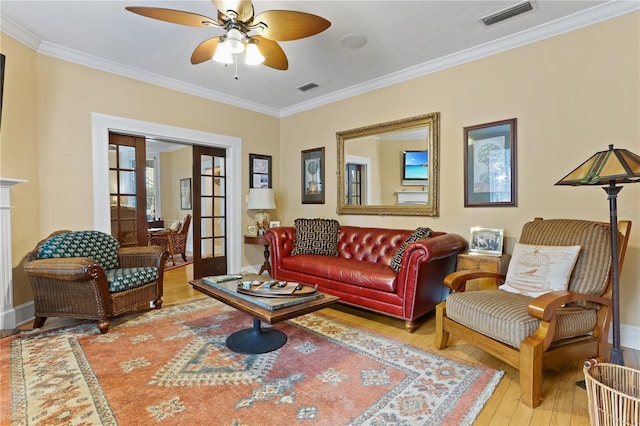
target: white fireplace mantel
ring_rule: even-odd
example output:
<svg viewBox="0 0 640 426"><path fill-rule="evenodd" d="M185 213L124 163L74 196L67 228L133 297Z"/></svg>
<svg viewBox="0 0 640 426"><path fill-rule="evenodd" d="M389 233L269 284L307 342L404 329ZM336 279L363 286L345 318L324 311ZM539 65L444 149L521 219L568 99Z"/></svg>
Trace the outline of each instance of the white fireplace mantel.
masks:
<svg viewBox="0 0 640 426"><path fill-rule="evenodd" d="M11 215L11 189L14 185L28 181L21 179L4 178L0 177L0 329L8 329L15 328L16 322L15 311L13 305L12 256Z"/></svg>

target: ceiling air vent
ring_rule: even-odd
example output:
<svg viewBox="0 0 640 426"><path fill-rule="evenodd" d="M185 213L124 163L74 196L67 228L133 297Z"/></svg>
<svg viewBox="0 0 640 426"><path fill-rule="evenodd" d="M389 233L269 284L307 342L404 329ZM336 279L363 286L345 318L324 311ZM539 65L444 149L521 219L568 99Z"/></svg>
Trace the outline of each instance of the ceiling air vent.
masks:
<svg viewBox="0 0 640 426"><path fill-rule="evenodd" d="M311 83L306 84L299 87L297 89L305 93L317 88L319 85L315 83L311 82Z"/></svg>
<svg viewBox="0 0 640 426"><path fill-rule="evenodd" d="M527 2L520 3L514 6L500 11L485 17L481 19L487 27L497 23L511 18L526 12L533 10L533 4L529 1L525 1Z"/></svg>

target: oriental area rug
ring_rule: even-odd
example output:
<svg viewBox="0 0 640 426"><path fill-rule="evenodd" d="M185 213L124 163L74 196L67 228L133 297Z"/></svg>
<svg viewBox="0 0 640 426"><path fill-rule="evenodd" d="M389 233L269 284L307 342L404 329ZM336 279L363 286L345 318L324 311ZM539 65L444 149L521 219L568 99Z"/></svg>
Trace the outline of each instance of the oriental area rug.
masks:
<svg viewBox="0 0 640 426"><path fill-rule="evenodd" d="M257 355L236 354L225 347L225 339L232 332L252 326L252 318L210 298L203 298L188 303L165 306L161 309L115 318L107 334L101 335L93 322L42 332L24 333L0 339L0 369L2 376L0 391L0 424L5 425L293 425L450 425L471 424L493 392L503 373L492 369L446 358L317 314L309 314L274 326L288 335L287 344L274 352Z"/></svg>

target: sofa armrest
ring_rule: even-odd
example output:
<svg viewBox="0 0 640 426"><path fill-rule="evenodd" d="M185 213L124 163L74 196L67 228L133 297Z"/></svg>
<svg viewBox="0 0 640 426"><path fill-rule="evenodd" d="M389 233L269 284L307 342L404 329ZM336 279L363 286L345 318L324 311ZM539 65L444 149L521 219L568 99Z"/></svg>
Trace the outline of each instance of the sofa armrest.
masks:
<svg viewBox="0 0 640 426"><path fill-rule="evenodd" d="M50 258L33 260L25 263L24 269L27 276L41 277L66 281L84 281L96 278L99 269L104 274L100 265L91 258L83 257L76 257L74 258Z"/></svg>
<svg viewBox="0 0 640 426"><path fill-rule="evenodd" d="M457 254L467 249L467 243L461 236L452 233L448 233L432 237L418 240L408 245L405 250L402 261L401 270L408 268L415 265L439 259L447 258L453 255L457 256Z"/></svg>
<svg viewBox="0 0 640 426"><path fill-rule="evenodd" d="M397 280L398 288L398 294L403 300L404 318L416 318L434 309L436 304L443 300L450 291L443 285L444 277L453 271L458 254L467 248L466 240L457 234L448 233L429 238L421 239L408 245L405 251Z"/></svg>
<svg viewBox="0 0 640 426"><path fill-rule="evenodd" d="M168 255L166 249L160 246L139 246L137 247L128 247L120 248L118 252L118 263L120 268L128 268L154 266L158 268L160 273L164 272L164 268Z"/></svg>
<svg viewBox="0 0 640 426"><path fill-rule="evenodd" d="M294 227L276 227L276 228L268 228L265 235L268 242L269 242L272 266L272 272L276 274L282 267L282 262L283 258L290 256L293 248L295 234ZM277 279L279 277L275 276L273 278Z"/></svg>

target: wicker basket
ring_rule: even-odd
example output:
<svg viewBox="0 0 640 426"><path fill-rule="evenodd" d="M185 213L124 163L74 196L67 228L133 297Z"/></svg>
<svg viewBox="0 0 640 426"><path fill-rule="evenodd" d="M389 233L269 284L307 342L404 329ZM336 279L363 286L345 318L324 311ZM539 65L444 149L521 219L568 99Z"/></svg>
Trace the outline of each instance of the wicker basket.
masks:
<svg viewBox="0 0 640 426"><path fill-rule="evenodd" d="M631 368L608 363L596 364L588 361L584 366L584 373L589 405L590 424L595 426L614 425L633 425L638 426L640 422L640 371Z"/></svg>

